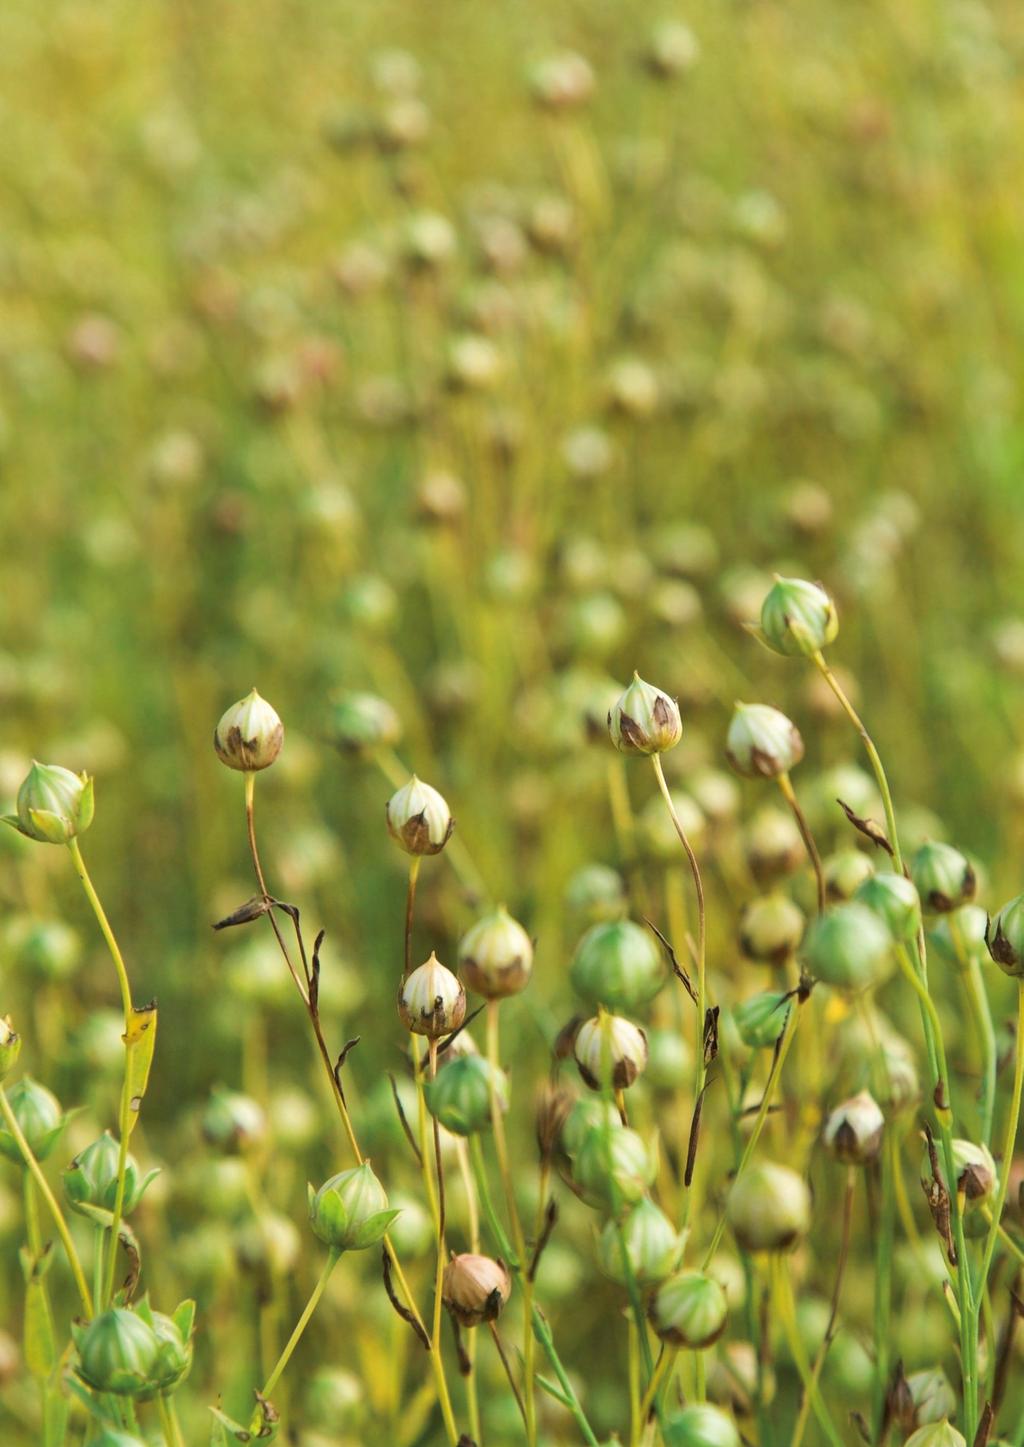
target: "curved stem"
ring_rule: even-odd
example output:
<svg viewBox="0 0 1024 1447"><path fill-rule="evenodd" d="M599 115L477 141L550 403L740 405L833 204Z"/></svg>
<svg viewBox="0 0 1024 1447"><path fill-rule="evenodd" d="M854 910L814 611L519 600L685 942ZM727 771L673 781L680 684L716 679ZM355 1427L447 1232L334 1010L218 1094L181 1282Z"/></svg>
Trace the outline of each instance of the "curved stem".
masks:
<svg viewBox="0 0 1024 1447"><path fill-rule="evenodd" d="M1018 1005L1014 1079L1006 1125L999 1180L988 1233L985 1240L978 1280L977 1295L979 1304L986 1286L997 1237L1001 1228L1001 1218L1008 1191L1009 1178L1020 1117L1022 1093L1024 1089L1024 985L1018 984Z"/></svg>
<svg viewBox="0 0 1024 1447"><path fill-rule="evenodd" d="M269 1398L290 1360L319 1302L342 1253L333 1247L329 1252L323 1270L291 1335L262 1389L260 1395L264 1398ZM249 1429L254 1431L258 1429L260 1422L260 1414L258 1409Z"/></svg>
<svg viewBox="0 0 1024 1447"><path fill-rule="evenodd" d="M114 964L121 995L124 1023L124 1038L125 1058L119 1110L119 1149L117 1178L110 1230L110 1247L103 1302L109 1304L113 1297L120 1230L123 1215L129 1138L131 1126L131 1054L130 1035L133 1008L130 985L124 960L107 916L89 875L76 838L72 837L67 844L74 868L94 913Z"/></svg>
<svg viewBox="0 0 1024 1447"><path fill-rule="evenodd" d="M421 862L421 856L413 855L410 859L408 876L404 939L404 978L408 977L412 968L412 936L417 883Z"/></svg>
<svg viewBox="0 0 1024 1447"><path fill-rule="evenodd" d="M795 819L815 876L817 896L817 909L819 914L824 912L826 900L826 890L821 858L803 811L792 785L788 772L783 772L777 779L780 790Z"/></svg>
<svg viewBox="0 0 1024 1447"><path fill-rule="evenodd" d="M75 1283L87 1317L93 1317L93 1303L79 1256L62 1212L37 1160L22 1131L2 1085L0 1085L0 1109L7 1129L17 1144L23 1160L48 1207L66 1253Z"/></svg>

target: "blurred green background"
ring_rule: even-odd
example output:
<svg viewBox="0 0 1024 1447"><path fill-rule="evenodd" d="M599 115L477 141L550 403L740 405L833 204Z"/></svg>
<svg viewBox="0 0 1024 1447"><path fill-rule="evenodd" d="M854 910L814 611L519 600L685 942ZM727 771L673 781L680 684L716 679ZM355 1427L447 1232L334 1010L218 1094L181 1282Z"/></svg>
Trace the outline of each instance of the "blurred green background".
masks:
<svg viewBox="0 0 1024 1447"><path fill-rule="evenodd" d="M468 891L443 859L425 868L418 947L450 955L479 898L505 899L539 938L536 985L508 1014L542 1061L543 1039L571 1010L564 969L576 930L561 900L581 863L618 860L606 798L608 746L585 727L635 668L681 700L687 737L672 759L678 779L717 766L732 700L774 702L798 719L815 767L856 756L803 669L766 655L744 631L774 570L823 579L837 597L843 626L831 655L857 688L902 803L924 806L984 861L997 895L1021 885L1024 501L1020 352L1024 323L1024 196L1020 184L1024 11L1009 3L707 3L672 10L610 3L150 3L22 3L0 17L0 539L0 791L6 808L31 756L96 773L97 817L84 849L121 936L139 996L158 995L163 1017L147 1127L160 1154L190 1141L188 1111L215 1081L254 1086L262 1051L283 1077L314 1078L297 1003L268 983L247 1048L244 991L257 947L208 928L249 893L240 781L216 762L211 731L224 707L255 684L285 719L286 750L256 791L270 886L326 928L332 1036L364 1035L350 1065L354 1096L368 1103L402 1047L393 1013L405 876L382 823L390 783L369 755L339 748L338 707L353 690L383 696L402 724L393 752L449 798L477 887ZM0 979L27 1035L26 1064L62 1093L81 1089L88 1012L117 998L63 856L8 835L0 843L0 897L6 917L59 916L83 931L89 968L40 986L6 953ZM720 916L711 940L727 957L734 924ZM115 1087L97 1085L104 1120Z"/></svg>

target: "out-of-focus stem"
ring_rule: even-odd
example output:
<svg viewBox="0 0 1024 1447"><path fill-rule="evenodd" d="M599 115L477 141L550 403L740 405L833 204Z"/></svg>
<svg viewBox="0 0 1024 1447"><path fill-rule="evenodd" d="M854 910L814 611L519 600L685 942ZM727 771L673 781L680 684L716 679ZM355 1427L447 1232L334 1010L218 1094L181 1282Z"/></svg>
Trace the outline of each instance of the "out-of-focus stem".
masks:
<svg viewBox="0 0 1024 1447"><path fill-rule="evenodd" d="M801 806L792 785L788 772L783 772L777 780L781 792L794 817L815 875L818 913L823 913L825 906L826 893L824 877L820 855Z"/></svg>

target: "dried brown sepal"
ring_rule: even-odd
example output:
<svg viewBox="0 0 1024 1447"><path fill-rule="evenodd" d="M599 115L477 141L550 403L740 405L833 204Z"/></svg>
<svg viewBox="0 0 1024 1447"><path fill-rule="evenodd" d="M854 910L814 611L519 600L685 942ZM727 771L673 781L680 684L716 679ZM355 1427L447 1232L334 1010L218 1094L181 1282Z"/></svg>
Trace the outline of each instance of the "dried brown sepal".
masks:
<svg viewBox="0 0 1024 1447"><path fill-rule="evenodd" d="M698 1005L698 997L691 980L684 968L680 965L672 945L665 936L650 919L645 917L644 921L656 936L665 950L675 975L680 981L693 1003Z"/></svg>
<svg viewBox="0 0 1024 1447"><path fill-rule="evenodd" d="M942 1177L933 1135L926 1123L925 1131L931 1174L931 1180L922 1184L930 1212L937 1232L944 1243L948 1261L954 1267L959 1263L952 1234L950 1197Z"/></svg>
<svg viewBox="0 0 1024 1447"><path fill-rule="evenodd" d="M535 1117L535 1132L541 1164L548 1164L556 1152L562 1129L574 1103L573 1093L547 1082L540 1092Z"/></svg>
<svg viewBox="0 0 1024 1447"><path fill-rule="evenodd" d="M573 1058L576 1037L583 1022L583 1016L575 1015L562 1027L556 1036L552 1048L552 1054L555 1061L560 1062Z"/></svg>
<svg viewBox="0 0 1024 1447"><path fill-rule="evenodd" d="M988 1401L984 1406L974 1440L973 1447L987 1447L991 1433L994 1419L994 1411L992 1403Z"/></svg>
<svg viewBox="0 0 1024 1447"><path fill-rule="evenodd" d="M429 1352L431 1348L430 1339L425 1330L409 1310L398 1298L394 1289L391 1274L391 1260L386 1245L382 1252L382 1273L385 1289L391 1304L398 1315L403 1320L411 1327L425 1349Z"/></svg>
<svg viewBox="0 0 1024 1447"><path fill-rule="evenodd" d="M418 1164L422 1167L422 1157L419 1147L404 1111L398 1091L394 1073L388 1072L388 1077L391 1087L393 1099L401 1126Z"/></svg>
<svg viewBox="0 0 1024 1447"><path fill-rule="evenodd" d="M698 1097L694 1108L688 1140L687 1152L684 1176L684 1184L688 1189L691 1184L699 1145L701 1118L704 1099L710 1082L706 1082Z"/></svg>
<svg viewBox="0 0 1024 1447"><path fill-rule="evenodd" d="M1008 1291L1010 1299L1010 1309L998 1344L992 1396L993 1412L998 1412L1002 1403L1009 1379L1017 1321L1024 1316L1024 1303L1011 1286Z"/></svg>
<svg viewBox="0 0 1024 1447"><path fill-rule="evenodd" d="M530 1282L534 1281L544 1252L550 1239L558 1219L558 1206L556 1198L550 1197L545 1208L542 1230L534 1248L528 1269L527 1278Z"/></svg>
<svg viewBox="0 0 1024 1447"><path fill-rule="evenodd" d="M272 908L272 901L260 895L254 895L231 914L213 924L212 928L217 931L227 928L246 924L260 918Z"/></svg>
<svg viewBox="0 0 1024 1447"><path fill-rule="evenodd" d="M709 1066L718 1055L718 1024L720 1010L718 1006L707 1008L705 1014L703 1036L703 1049L705 1066Z"/></svg>
<svg viewBox="0 0 1024 1447"><path fill-rule="evenodd" d="M893 847L885 831L876 821L858 816L843 800L837 798L837 802L845 814L847 819L854 828L878 847L882 848L891 858L895 857Z"/></svg>
<svg viewBox="0 0 1024 1447"><path fill-rule="evenodd" d="M880 1437L883 1441L891 1427L895 1425L908 1432L914 1428L914 1403L901 1358L896 1364L890 1384L886 1394Z"/></svg>

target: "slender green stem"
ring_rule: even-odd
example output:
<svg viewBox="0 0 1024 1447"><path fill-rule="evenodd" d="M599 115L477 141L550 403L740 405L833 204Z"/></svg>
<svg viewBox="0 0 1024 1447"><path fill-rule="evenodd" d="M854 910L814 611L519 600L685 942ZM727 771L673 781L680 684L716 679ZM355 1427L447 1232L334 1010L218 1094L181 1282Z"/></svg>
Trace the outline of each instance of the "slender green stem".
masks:
<svg viewBox="0 0 1024 1447"><path fill-rule="evenodd" d="M1001 1219L1008 1191L1009 1180L1020 1117L1022 1093L1024 1089L1024 986L1019 983L1014 1078L1006 1125L1003 1152L999 1170L999 1180L988 1233L985 1240L979 1274L977 1280L977 1295L979 1304L986 1286L997 1237L1001 1228Z"/></svg>
<svg viewBox="0 0 1024 1447"><path fill-rule="evenodd" d="M818 914L824 913L826 899L826 890L821 858L805 815L797 797L788 772L783 772L777 779L780 790L795 819L815 876Z"/></svg>
<svg viewBox="0 0 1024 1447"><path fill-rule="evenodd" d="M957 959L962 971L968 1003L980 1047L982 1082L980 1095L981 1141L987 1146L991 1141L996 1089L997 1048L989 1000L984 984L978 959L967 948L956 910L948 915L950 933Z"/></svg>
<svg viewBox="0 0 1024 1447"><path fill-rule="evenodd" d="M786 1259L782 1253L776 1253L771 1257L774 1280L776 1307L793 1359L814 1413L822 1430L833 1447L844 1447L843 1441L833 1422L818 1385L811 1371L799 1332Z"/></svg>
<svg viewBox="0 0 1024 1447"><path fill-rule="evenodd" d="M50 1211L67 1256L72 1273L87 1317L93 1317L93 1303L79 1256L60 1207L56 1200L43 1172L22 1131L2 1085L0 1085L0 1109L7 1129L15 1141L27 1169L30 1173Z"/></svg>
<svg viewBox="0 0 1024 1447"><path fill-rule="evenodd" d="M599 1443L588 1421L556 1348L550 1326L534 1300L531 1313L534 1334L541 1345L555 1374L556 1379L568 1402L570 1411L588 1447L599 1447ZM521 1283L526 1273L522 1262L516 1257L514 1249L496 1213L490 1192L479 1135L472 1135L470 1139L470 1155L479 1199L498 1251L509 1266L513 1274Z"/></svg>
<svg viewBox="0 0 1024 1447"><path fill-rule="evenodd" d="M269 1399L292 1356L319 1302L342 1253L333 1247L329 1252L322 1272L290 1337L265 1383L260 1394L264 1399ZM260 1413L257 1408L249 1429L255 1432L260 1426Z"/></svg>
<svg viewBox="0 0 1024 1447"><path fill-rule="evenodd" d="M780 1077L797 1027L798 1011L795 1007L790 1009L779 1045L764 1091L753 1127L734 1175L734 1182L740 1177L746 1168L756 1148L768 1114L776 1085ZM717 1252L725 1227L726 1219L724 1211L718 1222L701 1269L707 1270Z"/></svg>
<svg viewBox="0 0 1024 1447"><path fill-rule="evenodd" d="M666 1346L663 1350L652 1374L640 1406L641 1427L646 1422L653 1408L655 1400L677 1358L678 1348Z"/></svg>
<svg viewBox="0 0 1024 1447"><path fill-rule="evenodd" d="M312 1009L308 994L300 980L272 909L267 914L280 950L309 1016L319 1055L325 1070L337 1110L352 1154L360 1165L365 1161L341 1088L335 1075L333 1064L320 1024L318 1012ZM459 1435L455 1422L441 1354L431 1348L429 1353L438 1401L451 1447L456 1447ZM248 842L255 874L264 901L270 901L257 847L254 817L254 795L255 775L249 771L245 775L245 798ZM430 1339L417 1304L390 1236L385 1234L383 1243L402 1294L415 1322L426 1340Z"/></svg>
<svg viewBox="0 0 1024 1447"><path fill-rule="evenodd" d="M829 1318L824 1335L811 1369L813 1381L819 1383L822 1370L835 1333L850 1243L853 1207L856 1183L856 1168L850 1164L847 1168L840 1244ZM810 1411L810 1397L806 1391L802 1395L801 1407L789 1447L801 1447Z"/></svg>
<svg viewBox="0 0 1024 1447"><path fill-rule="evenodd" d="M895 1206L893 1179L898 1163L895 1158L896 1142L891 1130L886 1132L880 1159L881 1198L876 1249L874 1328L873 1424L877 1440L885 1410L885 1396L888 1385L891 1332L892 1278Z"/></svg>
<svg viewBox="0 0 1024 1447"><path fill-rule="evenodd" d="M96 918L114 964L120 989L123 1010L125 1059L119 1111L119 1150L117 1180L110 1229L110 1245L103 1299L105 1305L113 1298L120 1229L123 1214L129 1138L131 1127L131 1065L132 1051L130 1040L133 1008L130 985L123 957L107 916L89 875L76 838L72 837L68 845L74 868Z"/></svg>
<svg viewBox="0 0 1024 1447"><path fill-rule="evenodd" d="M697 980L697 1013L695 1049L696 1071L694 1090L694 1101L700 1100L706 1080L706 1065L704 1035L707 1005L706 956L706 911L703 884L698 861L676 811L658 753L653 753L651 759L657 782L676 832L686 856L693 880L697 906L697 931L696 954ZM687 1192L683 1210L683 1226L688 1222L692 1206L692 1192Z"/></svg>

